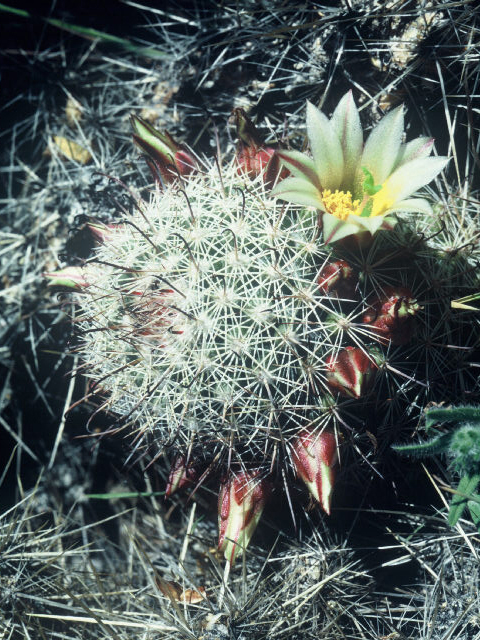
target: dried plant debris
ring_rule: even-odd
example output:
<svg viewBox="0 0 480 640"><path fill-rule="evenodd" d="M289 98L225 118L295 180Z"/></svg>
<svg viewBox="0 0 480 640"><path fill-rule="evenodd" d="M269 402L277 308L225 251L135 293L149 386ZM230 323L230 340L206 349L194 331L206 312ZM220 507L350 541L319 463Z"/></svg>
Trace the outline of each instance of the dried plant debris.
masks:
<svg viewBox="0 0 480 640"><path fill-rule="evenodd" d="M75 510L65 514L58 501L53 508L38 509L42 483L0 516L1 588L0 623L12 638L41 637L53 640L66 637L87 639L129 638L138 633L159 640L198 639L247 640L278 639L313 640L320 637L332 640L353 640L377 637L435 639L450 637L467 640L479 637L478 556L478 533L466 522L460 521L455 532L448 527L444 514L431 515L411 509L395 513L370 512L376 530L365 545L356 543L356 550L319 522L303 522L304 531L294 542L280 533L269 552L251 545L241 563L227 572L215 550L215 525L200 503L192 502L178 510L174 520L164 500L151 495L142 500L117 499L115 490L111 494L116 513L99 521L88 518L88 498L79 501ZM387 521L396 525L380 534Z"/></svg>
<svg viewBox="0 0 480 640"><path fill-rule="evenodd" d="M49 511L37 516L31 512L37 496L32 492L0 518L0 541L2 554L0 622L13 638L35 637L58 638L127 638L140 632L157 639L199 638L210 639L217 634L227 639L294 638L316 638L320 632L327 638L353 638L357 618L373 606L369 599L370 580L347 547L335 545L324 531L322 538L317 534L301 543L287 544L283 551L273 551L267 561L253 550L238 569L227 578L208 543L214 533L210 523L197 517L193 503L181 529L172 530L161 507L149 513L133 507L115 517L121 535L116 546L105 537L102 530L106 523L77 523L70 515Z"/></svg>
<svg viewBox="0 0 480 640"><path fill-rule="evenodd" d="M478 545L478 533L470 522L461 520L453 531L448 524L446 510L433 515L424 513L415 515L411 512L400 517L403 522L402 530L390 531L394 544L387 544L388 553L393 553L395 557L383 565L385 571L395 572L406 566L418 568L418 580L400 589L381 595L384 604L379 606L379 614L390 626L392 632L402 632L407 637L434 640L453 638L460 640L471 640L480 638L480 606L479 589L480 583Z"/></svg>

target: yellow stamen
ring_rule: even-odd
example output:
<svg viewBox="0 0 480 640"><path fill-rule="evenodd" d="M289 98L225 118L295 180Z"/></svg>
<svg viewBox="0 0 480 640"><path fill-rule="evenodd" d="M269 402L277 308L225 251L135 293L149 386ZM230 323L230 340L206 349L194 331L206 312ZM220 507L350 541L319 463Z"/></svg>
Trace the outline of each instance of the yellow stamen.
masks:
<svg viewBox="0 0 480 640"><path fill-rule="evenodd" d="M323 203L327 212L342 220L346 220L349 215L354 215L359 216L361 213L360 204L360 200L356 200L352 202L352 194L348 191L346 192L337 190L333 193L328 188L322 191L322 197Z"/></svg>

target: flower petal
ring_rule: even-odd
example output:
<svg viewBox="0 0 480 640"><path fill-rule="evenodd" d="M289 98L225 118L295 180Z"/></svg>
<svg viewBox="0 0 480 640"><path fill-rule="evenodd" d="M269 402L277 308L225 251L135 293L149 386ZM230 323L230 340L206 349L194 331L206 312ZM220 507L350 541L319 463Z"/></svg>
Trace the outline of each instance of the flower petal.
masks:
<svg viewBox="0 0 480 640"><path fill-rule="evenodd" d="M439 156L438 157L420 158L402 165L388 178L379 192L373 196L374 202L374 211L376 207L376 201L381 201L387 203L387 209L392 209L396 207L396 203L400 202L435 178L438 174L446 165L450 158Z"/></svg>
<svg viewBox="0 0 480 640"><path fill-rule="evenodd" d="M349 91L340 101L333 114L331 120L331 124L340 141L343 152L344 168L342 183L343 190L352 192L353 184L359 159L361 157L363 142L363 134L359 114L353 98L352 91Z"/></svg>
<svg viewBox="0 0 480 640"><path fill-rule="evenodd" d="M271 193L271 195L280 199L300 205L311 206L324 210L324 205L318 190L311 182L299 177L290 177L283 180L275 186Z"/></svg>
<svg viewBox="0 0 480 640"><path fill-rule="evenodd" d="M419 213L427 215L433 215L433 211L431 205L427 200L420 198L412 198L403 200L395 205L390 211L397 211L406 212Z"/></svg>
<svg viewBox="0 0 480 640"><path fill-rule="evenodd" d="M386 115L371 132L366 142L360 165L362 167L366 167L373 175L375 184L381 184L388 178L395 164L399 153L403 132L404 123L403 108L401 105Z"/></svg>
<svg viewBox="0 0 480 640"><path fill-rule="evenodd" d="M319 177L322 189L329 189L333 191L340 188L343 176L343 154L340 142L327 117L312 104L307 101L307 133L317 173Z"/></svg>
<svg viewBox="0 0 480 640"><path fill-rule="evenodd" d="M372 235L380 229L391 230L398 222L396 218L389 216L379 216L377 217L371 217L359 218L359 226L362 228L360 229L369 231Z"/></svg>
<svg viewBox="0 0 480 640"><path fill-rule="evenodd" d="M344 221L328 213L324 213L322 217L323 229L323 239L325 244L335 242L345 237L358 233L361 229L358 223L359 217L355 216L349 216L348 220Z"/></svg>
<svg viewBox="0 0 480 640"><path fill-rule="evenodd" d="M434 141L434 138L424 137L419 137L405 144L401 144L399 155L395 164L395 170L401 166L415 159L428 157L431 153Z"/></svg>
<svg viewBox="0 0 480 640"><path fill-rule="evenodd" d="M299 177L307 180L310 182L320 190L321 186L314 162L310 157L303 153L298 151L289 151L277 150L276 154L281 159L282 163L289 169L293 176Z"/></svg>

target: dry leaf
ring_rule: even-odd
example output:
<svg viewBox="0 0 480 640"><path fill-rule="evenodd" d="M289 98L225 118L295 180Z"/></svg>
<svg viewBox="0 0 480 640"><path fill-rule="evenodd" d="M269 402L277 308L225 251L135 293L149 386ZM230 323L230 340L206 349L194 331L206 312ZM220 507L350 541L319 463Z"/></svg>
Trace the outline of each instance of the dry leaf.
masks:
<svg viewBox="0 0 480 640"><path fill-rule="evenodd" d="M162 594L172 600L189 604L195 604L202 601L206 597L205 587L200 587L197 589L190 589L182 590L181 585L174 581L168 581L161 578L157 578L156 582Z"/></svg>
<svg viewBox="0 0 480 640"><path fill-rule="evenodd" d="M68 124L72 126L79 122L82 116L83 108L79 101L69 95L65 109L65 113Z"/></svg>
<svg viewBox="0 0 480 640"><path fill-rule="evenodd" d="M181 595L180 600L188 604L194 604L200 602L205 599L206 595L205 587L200 587L197 589L186 589Z"/></svg>
<svg viewBox="0 0 480 640"><path fill-rule="evenodd" d="M87 164L92 158L91 153L86 149L77 143L62 136L54 136L53 141L59 149L62 154L68 158L80 163L81 164Z"/></svg>

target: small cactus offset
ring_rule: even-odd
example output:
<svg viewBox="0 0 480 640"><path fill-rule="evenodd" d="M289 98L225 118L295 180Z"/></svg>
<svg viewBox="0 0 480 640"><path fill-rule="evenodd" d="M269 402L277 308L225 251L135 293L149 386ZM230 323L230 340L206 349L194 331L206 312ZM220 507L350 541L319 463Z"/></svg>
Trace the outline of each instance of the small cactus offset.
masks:
<svg viewBox="0 0 480 640"><path fill-rule="evenodd" d="M480 528L480 496L476 492L480 483L480 408L473 406L460 406L430 408L425 414L425 420L427 433L435 432L429 439L424 442L392 446L399 453L409 455L413 457L426 457L432 455L445 454L449 461L449 467L461 477L451 504L448 521L452 527L456 524L468 505L472 519L476 526ZM453 425L446 431L441 431L434 429L433 425L446 425Z"/></svg>
<svg viewBox="0 0 480 640"><path fill-rule="evenodd" d="M326 512L330 512L334 478L342 473L342 450L358 431L368 430L382 436L393 429L410 428L430 401L474 392L476 381L464 374L469 345L478 340L478 327L472 328L468 344L462 316L450 314L450 302L458 288L468 293L479 289L472 246L452 252L452 245L473 221L412 195L446 167L447 158L429 156L434 141L422 137L404 144L402 108L390 112L365 139L351 92L342 99L330 120L310 103L307 109L307 131L312 155L265 146L251 121L239 109L235 115L241 141L235 159L202 164L167 134L161 134L137 118L133 120L135 141L146 154L157 183L147 200L138 199L135 210L109 226L92 220L90 225L98 244L93 257L82 266L47 274L52 284L69 287L79 305L79 348L92 383L90 395L102 397L103 407L117 417L119 426L135 431L139 443L155 447L155 453L166 451L173 462L167 493L199 482L215 470L225 478L220 493L221 546L231 563L248 543L271 490L297 477Z"/></svg>

